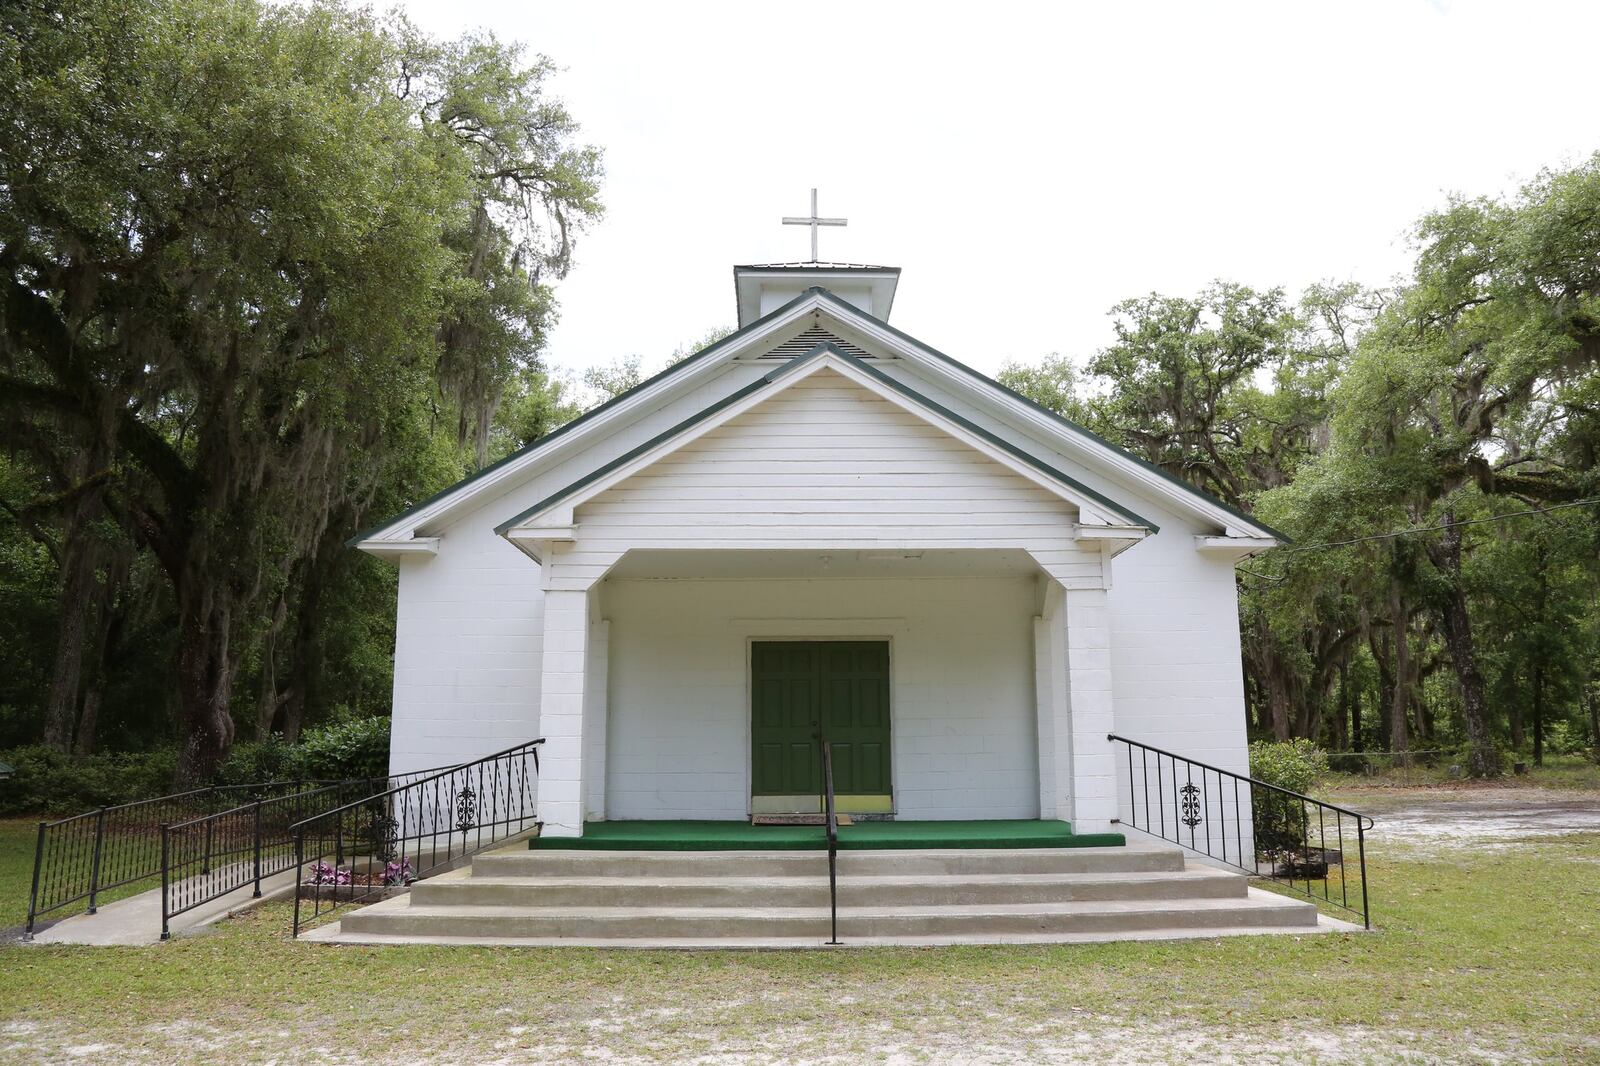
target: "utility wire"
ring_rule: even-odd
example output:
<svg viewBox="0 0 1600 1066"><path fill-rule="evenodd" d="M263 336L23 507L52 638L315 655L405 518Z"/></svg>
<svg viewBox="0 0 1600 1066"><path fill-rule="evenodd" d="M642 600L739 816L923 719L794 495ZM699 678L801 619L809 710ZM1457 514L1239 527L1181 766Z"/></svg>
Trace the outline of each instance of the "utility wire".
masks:
<svg viewBox="0 0 1600 1066"><path fill-rule="evenodd" d="M1440 531L1452 528L1497 522L1512 518L1537 515L1580 506L1600 503L1600 496L1546 507L1506 513L1483 518L1449 522L1439 524L1364 536L1333 542L1287 548L1276 552L1278 556L1316 550L1321 550L1421 533Z"/></svg>
<svg viewBox="0 0 1600 1066"><path fill-rule="evenodd" d="M1325 550L1362 543L1396 538L1420 533L1437 532L1452 528L1499 522L1507 519L1539 515L1572 508L1600 503L1600 497L1592 497L1546 507L1506 513L1482 518L1440 523L1433 525L1362 536L1339 541L1277 549L1268 549L1277 557L1304 552ZM1239 566L1239 570L1247 575L1271 582L1280 583L1286 579L1286 575L1272 575L1264 574Z"/></svg>

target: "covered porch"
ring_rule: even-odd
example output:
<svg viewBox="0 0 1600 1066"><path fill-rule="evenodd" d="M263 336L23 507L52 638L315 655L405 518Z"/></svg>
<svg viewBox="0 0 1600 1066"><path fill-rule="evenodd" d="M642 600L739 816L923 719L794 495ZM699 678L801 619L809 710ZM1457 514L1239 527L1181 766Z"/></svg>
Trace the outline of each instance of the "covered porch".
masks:
<svg viewBox="0 0 1600 1066"><path fill-rule="evenodd" d="M841 810L854 815L841 847L1024 847L1122 843L1112 830L1115 813L1108 605L1098 544L1047 564L1023 548L630 549L581 588L547 589L541 727L546 743L540 777L541 847L808 847L823 840L820 826L752 825L751 818L813 812L820 806L820 742L831 741ZM551 584L562 585L561 549L554 546Z"/></svg>

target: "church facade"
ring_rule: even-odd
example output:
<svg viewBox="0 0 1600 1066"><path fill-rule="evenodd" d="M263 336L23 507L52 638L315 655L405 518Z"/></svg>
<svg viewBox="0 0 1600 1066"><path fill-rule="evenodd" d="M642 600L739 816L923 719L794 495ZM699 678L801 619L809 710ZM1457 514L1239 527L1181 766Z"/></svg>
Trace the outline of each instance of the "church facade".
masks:
<svg viewBox="0 0 1600 1066"><path fill-rule="evenodd" d="M735 820L816 812L821 788L820 745L829 742L841 809L857 815L921 820L1060 819L1082 834L1114 829L1128 782L1109 735L1115 733L1239 773L1248 773L1234 562L1275 543L1279 535L891 326L898 269L814 262L735 267L739 330L517 453L356 539L359 548L399 566L391 762L397 774L545 737L537 794L545 836L577 836L601 820Z"/></svg>

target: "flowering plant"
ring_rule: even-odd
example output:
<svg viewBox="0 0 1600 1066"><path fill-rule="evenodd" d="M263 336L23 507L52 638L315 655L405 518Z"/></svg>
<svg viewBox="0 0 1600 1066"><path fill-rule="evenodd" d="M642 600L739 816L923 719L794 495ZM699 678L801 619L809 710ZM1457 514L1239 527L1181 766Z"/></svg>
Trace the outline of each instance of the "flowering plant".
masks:
<svg viewBox="0 0 1600 1066"><path fill-rule="evenodd" d="M344 868L336 868L324 862L317 862L312 869L311 883L315 884L352 885L353 875L351 870Z"/></svg>
<svg viewBox="0 0 1600 1066"><path fill-rule="evenodd" d="M388 886L405 885L414 879L412 867L408 858L403 858L396 862L392 861L387 864L383 873L383 885Z"/></svg>

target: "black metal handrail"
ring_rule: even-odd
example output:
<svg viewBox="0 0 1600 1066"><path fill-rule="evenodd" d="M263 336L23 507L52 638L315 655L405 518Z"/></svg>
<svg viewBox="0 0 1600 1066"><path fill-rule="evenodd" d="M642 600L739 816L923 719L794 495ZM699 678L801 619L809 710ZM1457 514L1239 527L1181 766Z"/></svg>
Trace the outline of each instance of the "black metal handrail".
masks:
<svg viewBox="0 0 1600 1066"><path fill-rule="evenodd" d="M1365 834L1375 823L1368 815L1111 733L1107 739L1126 745L1128 756L1128 814L1124 824L1352 914L1359 914L1364 927L1371 928L1365 856ZM1359 885L1352 887L1345 860L1347 819L1357 849ZM1336 891L1333 870L1338 869ZM1352 901L1359 888L1359 903Z"/></svg>
<svg viewBox="0 0 1600 1066"><path fill-rule="evenodd" d="M534 792L542 737L341 805L295 822L291 827L298 887L295 893L293 936L297 936L304 926L343 905L367 900L454 866L477 851L541 824L537 821Z"/></svg>
<svg viewBox="0 0 1600 1066"><path fill-rule="evenodd" d="M169 939L171 918L249 886L253 888L252 899L262 896L261 881L294 867L292 825L317 813L449 769L456 763L403 774L312 783L319 786L270 798L258 798L254 802L162 826L161 895L161 939Z"/></svg>
<svg viewBox="0 0 1600 1066"><path fill-rule="evenodd" d="M830 945L838 945L837 881L838 827L830 742L825 740L821 744L824 785L824 809L828 856L830 900Z"/></svg>
<svg viewBox="0 0 1600 1066"><path fill-rule="evenodd" d="M170 938L170 921L176 916L251 885L253 899L262 896L261 881L293 866L293 840L288 828L311 812L375 791L386 777L335 784L265 799L162 827L161 892L161 940Z"/></svg>
<svg viewBox="0 0 1600 1066"><path fill-rule="evenodd" d="M162 825L214 811L218 806L237 807L240 796L271 794L302 787L302 783L281 781L212 786L111 806L39 823L24 939L31 939L39 918L85 902L87 913L96 913L102 894L141 881L153 879L161 874Z"/></svg>

